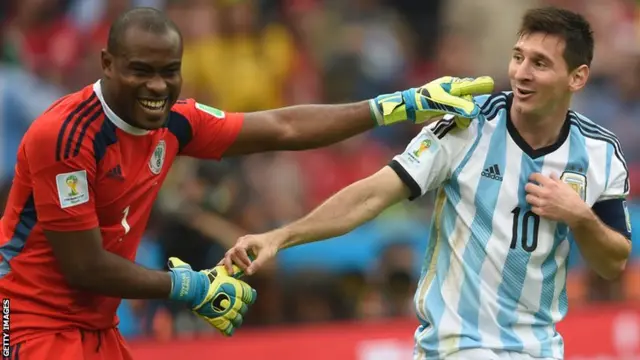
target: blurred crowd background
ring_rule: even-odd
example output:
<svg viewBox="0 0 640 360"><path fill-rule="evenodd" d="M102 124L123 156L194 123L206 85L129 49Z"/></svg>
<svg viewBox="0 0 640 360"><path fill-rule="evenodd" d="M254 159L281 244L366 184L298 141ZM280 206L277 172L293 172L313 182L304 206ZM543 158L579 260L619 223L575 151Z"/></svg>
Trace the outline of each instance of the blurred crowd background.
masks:
<svg viewBox="0 0 640 360"><path fill-rule="evenodd" d="M582 11L591 21L595 31L597 48L590 84L575 100L573 108L618 134L631 171L631 212L635 230L640 229L640 213L636 196L639 189L640 137L640 2L628 0L537 1L533 0L258 0L1 0L0 5L0 180L3 189L0 204L10 184L19 140L33 119L58 97L95 81L101 74L99 59L111 20L131 6L151 6L165 10L183 31L185 43L183 96L229 111L245 112L303 103L336 103L366 99L382 93L420 85L442 75L469 76L492 75L501 90L508 90L507 66L522 12L531 7L551 3ZM168 256L178 256L198 269L215 265L240 235L269 230L304 214L339 189L378 170L403 148L420 127L404 124L371 132L330 147L311 151L263 154L212 162L183 159L176 163L162 192L136 261L147 267L162 269ZM259 300L245 321L247 327L353 319L414 316L411 303L429 233L432 199L428 196L417 201L401 203L370 223L341 238L283 251L268 269L247 280L258 290ZM147 336L162 338L208 332L209 328L185 310L162 301L125 301L119 310L122 332L128 337ZM576 248L572 250L569 289L571 307L598 301L640 301L640 246L635 246L633 263L620 281L605 282L585 269Z"/></svg>

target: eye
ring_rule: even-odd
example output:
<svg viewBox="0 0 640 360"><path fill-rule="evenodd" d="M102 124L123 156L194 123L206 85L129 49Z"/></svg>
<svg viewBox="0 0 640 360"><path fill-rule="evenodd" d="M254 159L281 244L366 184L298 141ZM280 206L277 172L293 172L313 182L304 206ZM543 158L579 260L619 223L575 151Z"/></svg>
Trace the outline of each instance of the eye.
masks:
<svg viewBox="0 0 640 360"><path fill-rule="evenodd" d="M546 68L547 66L546 62L539 60L535 62L535 66L539 68Z"/></svg>
<svg viewBox="0 0 640 360"><path fill-rule="evenodd" d="M518 54L516 53L512 55L512 59L517 61L520 62L523 60L523 56L520 54Z"/></svg>

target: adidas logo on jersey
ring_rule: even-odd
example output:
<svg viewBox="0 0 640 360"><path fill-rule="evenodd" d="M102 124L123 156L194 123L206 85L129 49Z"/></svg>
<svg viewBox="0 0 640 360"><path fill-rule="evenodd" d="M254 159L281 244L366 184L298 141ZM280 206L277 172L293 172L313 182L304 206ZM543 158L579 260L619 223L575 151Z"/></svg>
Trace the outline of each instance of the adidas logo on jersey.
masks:
<svg viewBox="0 0 640 360"><path fill-rule="evenodd" d="M494 165L487 168L482 171L481 175L488 178L495 180L502 181L503 179L498 165L494 163Z"/></svg>
<svg viewBox="0 0 640 360"><path fill-rule="evenodd" d="M116 165L116 166L109 170L106 175L108 178L112 178L120 180L124 180L124 178L122 174L121 166L120 165Z"/></svg>

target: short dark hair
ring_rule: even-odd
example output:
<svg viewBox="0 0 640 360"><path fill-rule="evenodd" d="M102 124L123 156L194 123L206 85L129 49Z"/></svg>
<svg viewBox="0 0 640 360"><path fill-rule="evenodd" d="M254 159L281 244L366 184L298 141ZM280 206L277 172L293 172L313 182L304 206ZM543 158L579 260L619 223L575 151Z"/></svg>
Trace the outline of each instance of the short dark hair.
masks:
<svg viewBox="0 0 640 360"><path fill-rule="evenodd" d="M594 49L594 41L593 32L590 24L582 15L565 9L550 6L540 8L532 9L526 12L522 19L521 27L517 34L520 36L536 33L542 33L559 36L565 40L564 58L570 71L582 65L590 66L593 59Z"/></svg>
<svg viewBox="0 0 640 360"><path fill-rule="evenodd" d="M122 47L122 41L127 30L133 27L137 27L155 33L161 34L169 30L174 31L181 36L181 32L175 23L165 15L162 11L149 7L138 7L130 10L120 15L112 24L109 30L107 44L107 51L112 54L116 55L120 54Z"/></svg>

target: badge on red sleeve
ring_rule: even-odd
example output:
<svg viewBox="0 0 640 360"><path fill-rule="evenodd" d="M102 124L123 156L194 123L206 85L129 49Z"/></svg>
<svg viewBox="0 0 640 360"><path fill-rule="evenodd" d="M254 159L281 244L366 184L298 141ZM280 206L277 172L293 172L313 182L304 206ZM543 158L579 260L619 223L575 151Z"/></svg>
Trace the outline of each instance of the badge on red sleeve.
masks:
<svg viewBox="0 0 640 360"><path fill-rule="evenodd" d="M221 110L202 104L196 102L195 106L196 106L197 109L217 118L222 119L225 117L225 113Z"/></svg>

